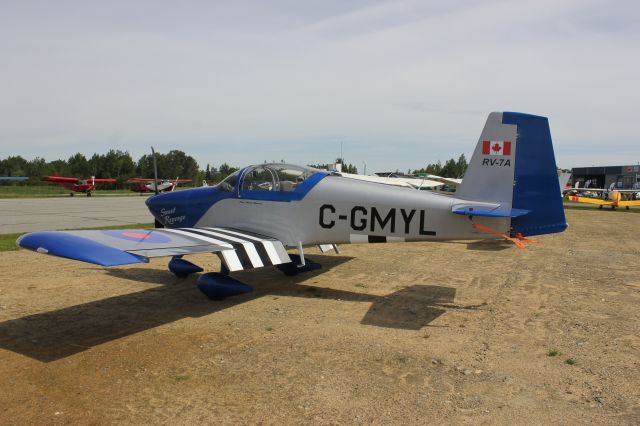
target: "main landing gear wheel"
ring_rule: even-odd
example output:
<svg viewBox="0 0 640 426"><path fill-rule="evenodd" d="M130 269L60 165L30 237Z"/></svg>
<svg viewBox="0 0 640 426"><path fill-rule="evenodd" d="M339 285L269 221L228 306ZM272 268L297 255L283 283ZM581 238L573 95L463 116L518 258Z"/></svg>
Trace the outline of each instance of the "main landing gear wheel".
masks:
<svg viewBox="0 0 640 426"><path fill-rule="evenodd" d="M248 293L253 291L252 287L237 280L229 276L229 271L223 264L220 272L213 272L204 274L199 277L197 281L198 289L209 298L213 300L222 300L228 297L240 294ZM173 256L169 263L168 267L170 271L180 278L185 278L194 273L203 272L202 268L186 260L182 259L182 256Z"/></svg>
<svg viewBox="0 0 640 426"><path fill-rule="evenodd" d="M87 197L91 197L92 196L91 192L87 192Z"/></svg>
<svg viewBox="0 0 640 426"><path fill-rule="evenodd" d="M222 273L211 272L201 275L198 279L198 289L209 298L213 300L222 300L228 297L251 292L254 291L252 287Z"/></svg>
<svg viewBox="0 0 640 426"><path fill-rule="evenodd" d="M173 256L168 265L169 270L173 273L180 278L186 278L190 275L194 273L202 272L204 270L202 268L184 259L180 256Z"/></svg>

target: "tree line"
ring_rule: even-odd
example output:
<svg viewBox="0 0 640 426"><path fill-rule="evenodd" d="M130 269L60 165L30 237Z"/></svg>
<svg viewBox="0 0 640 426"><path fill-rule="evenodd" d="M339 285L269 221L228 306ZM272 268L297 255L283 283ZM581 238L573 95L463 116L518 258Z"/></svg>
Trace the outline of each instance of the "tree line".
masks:
<svg viewBox="0 0 640 426"><path fill-rule="evenodd" d="M93 176L97 178L113 178L117 180L116 187L121 187L124 181L132 177L153 178L153 160L151 155L144 155L135 161L127 151L111 149L105 154L94 153L89 159L79 152L65 160L61 159L50 161L38 157L32 160L27 160L20 156L11 156L0 160L0 176L27 176L31 178L22 184L32 185L39 184L41 177L55 174L83 179ZM159 178L178 179L193 179L193 185L200 186L204 180L211 185L217 183L239 169L226 163L217 167L207 164L205 170L200 170L199 165L194 158L179 150L172 150L165 154L156 152ZM456 160L452 158L443 164L439 161L409 173L428 174L457 178L463 177L468 165L464 153ZM356 166L344 163L343 159L337 159L335 163L342 163L342 172L357 174L358 170ZM334 164L317 164L308 166L320 169L332 169ZM2 185L17 184L16 182L2 181Z"/></svg>
<svg viewBox="0 0 640 426"><path fill-rule="evenodd" d="M453 158L446 161L444 165L438 160L435 164L429 164L423 168L414 170L412 174L430 174L450 178L463 178L468 166L466 158L464 154L461 154L457 161Z"/></svg>
<svg viewBox="0 0 640 426"><path fill-rule="evenodd" d="M342 172L352 174L357 174L358 171L356 166L349 163L344 163L344 160L340 158L337 158L334 164L308 164L308 167L310 167L322 170L334 170L335 165L339 163L342 165Z"/></svg>
<svg viewBox="0 0 640 426"><path fill-rule="evenodd" d="M50 161L37 157L32 160L27 160L20 156L13 156L0 160L0 176L27 176L31 178L25 184L39 184L41 177L57 174L61 176L85 179L94 176L98 178L112 178L117 180L116 186L120 186L128 179L134 177L150 178L154 177L153 166L153 160L151 155L144 155L136 162L128 152L113 149L104 154L94 153L90 158L86 158L82 153L77 153L65 160L61 159ZM159 178L176 179L174 178L191 179L198 185L202 184L203 175L195 159L179 150L173 150L165 154L156 153ZM10 182L2 182L6 185Z"/></svg>

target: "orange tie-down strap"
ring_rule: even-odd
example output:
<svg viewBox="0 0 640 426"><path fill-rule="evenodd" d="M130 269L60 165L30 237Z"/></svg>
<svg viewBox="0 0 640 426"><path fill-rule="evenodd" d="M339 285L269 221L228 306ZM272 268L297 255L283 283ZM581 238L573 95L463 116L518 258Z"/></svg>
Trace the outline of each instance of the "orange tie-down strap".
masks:
<svg viewBox="0 0 640 426"><path fill-rule="evenodd" d="M507 235L503 234L498 231L482 225L473 222L472 226L476 229L492 234L497 235L505 239L514 243L517 247L522 249L526 248L525 242L528 243L534 243L537 241L530 240L526 238L521 234L517 234L515 238L512 238Z"/></svg>
<svg viewBox="0 0 640 426"><path fill-rule="evenodd" d="M517 239L522 242L530 244L534 244L538 242L537 240L533 240L526 238L523 234L519 233L517 233L515 237Z"/></svg>

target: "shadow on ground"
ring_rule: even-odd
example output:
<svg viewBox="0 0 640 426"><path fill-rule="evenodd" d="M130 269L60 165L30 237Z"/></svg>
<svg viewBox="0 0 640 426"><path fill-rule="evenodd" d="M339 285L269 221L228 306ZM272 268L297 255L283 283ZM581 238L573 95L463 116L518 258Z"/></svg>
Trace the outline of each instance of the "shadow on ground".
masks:
<svg viewBox="0 0 640 426"><path fill-rule="evenodd" d="M500 251L512 248L514 247L514 243L504 240L481 240L473 242L466 243L467 249L471 250L486 251Z"/></svg>
<svg viewBox="0 0 640 426"><path fill-rule="evenodd" d="M106 273L124 279L161 284L155 288L69 307L49 312L36 314L0 323L0 347L45 362L55 361L83 351L97 345L189 317L201 317L267 295L330 299L371 303L371 307L362 320L361 324L373 326L417 330L427 325L451 308L477 309L477 306L463 307L454 305L455 288L431 285L414 285L385 296L381 296L302 284L301 282L350 260L350 257L317 255L313 258L322 264L324 269L290 277L273 268L254 271L244 271L234 275L238 279L255 287L252 293L232 297L222 301L211 301L198 291L193 278L178 280L168 272L145 269L145 273L141 273L140 268L110 269Z"/></svg>

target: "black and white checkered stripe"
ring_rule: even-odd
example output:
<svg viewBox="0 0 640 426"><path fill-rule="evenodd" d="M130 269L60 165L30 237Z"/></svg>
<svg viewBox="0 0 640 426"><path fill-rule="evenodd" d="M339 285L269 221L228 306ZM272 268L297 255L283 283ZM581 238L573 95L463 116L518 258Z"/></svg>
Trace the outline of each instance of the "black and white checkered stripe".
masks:
<svg viewBox="0 0 640 426"><path fill-rule="evenodd" d="M225 264L230 271L236 271L246 269L250 269L291 262L287 252L282 243L275 239L249 232L225 228L202 227L204 228L196 228L162 229L166 231L183 235L209 243L218 245L225 248L218 253Z"/></svg>

